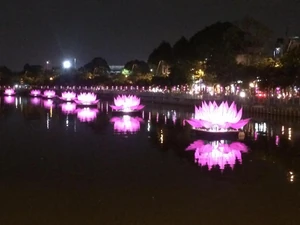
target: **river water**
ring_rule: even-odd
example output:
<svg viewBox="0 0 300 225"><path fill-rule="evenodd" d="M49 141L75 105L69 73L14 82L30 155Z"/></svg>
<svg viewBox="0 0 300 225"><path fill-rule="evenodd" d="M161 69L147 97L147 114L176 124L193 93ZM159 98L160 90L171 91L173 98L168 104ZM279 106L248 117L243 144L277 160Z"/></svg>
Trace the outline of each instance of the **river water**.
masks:
<svg viewBox="0 0 300 225"><path fill-rule="evenodd" d="M183 126L183 120L192 116L192 108L147 104L142 114L131 117L112 115L108 102L100 102L97 108L85 109L73 105L22 97L2 97L0 105L0 207L0 224L32 224L47 225L58 224L149 225L183 225L204 224L245 225L256 224L285 225L300 224L300 144L299 139L300 121L283 118L273 118L253 117L250 123L245 127L246 137L242 140L230 140L207 141L194 134L188 126ZM184 150L190 146L191 150Z"/></svg>

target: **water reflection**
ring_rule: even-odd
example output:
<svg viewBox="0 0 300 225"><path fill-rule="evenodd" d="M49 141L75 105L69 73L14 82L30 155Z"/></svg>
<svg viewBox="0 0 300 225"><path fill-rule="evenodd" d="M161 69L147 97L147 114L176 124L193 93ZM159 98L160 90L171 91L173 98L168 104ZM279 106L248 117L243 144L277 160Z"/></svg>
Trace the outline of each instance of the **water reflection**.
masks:
<svg viewBox="0 0 300 225"><path fill-rule="evenodd" d="M14 104L15 103L15 99L17 99L13 96L4 96L4 102L7 104Z"/></svg>
<svg viewBox="0 0 300 225"><path fill-rule="evenodd" d="M246 145L240 142L234 142L230 144L223 140L219 141L215 141L206 143L202 140L195 141L186 148L186 150L195 150L194 158L196 163L200 166L207 166L210 171L213 167L217 166L223 171L226 165L233 169L236 162L242 163L242 153L248 152L248 149Z"/></svg>
<svg viewBox="0 0 300 225"><path fill-rule="evenodd" d="M70 114L76 113L76 104L74 103L69 102L61 104L61 108L63 113L67 115Z"/></svg>
<svg viewBox="0 0 300 225"><path fill-rule="evenodd" d="M124 115L121 117L114 117L109 121L112 122L114 125L114 130L121 133L125 133L129 132L133 133L139 131L140 129L140 123L143 122L143 119L138 117L132 117L128 115Z"/></svg>
<svg viewBox="0 0 300 225"><path fill-rule="evenodd" d="M82 122L90 122L95 120L97 116L98 112L98 110L93 108L81 108L83 109L78 109L77 112L77 118Z"/></svg>
<svg viewBox="0 0 300 225"><path fill-rule="evenodd" d="M44 107L47 109L52 109L52 108L54 105L54 101L51 99L46 99L48 100L44 100L43 103Z"/></svg>
<svg viewBox="0 0 300 225"><path fill-rule="evenodd" d="M41 101L41 99L37 97L34 97L30 99L30 103L33 105L40 105Z"/></svg>

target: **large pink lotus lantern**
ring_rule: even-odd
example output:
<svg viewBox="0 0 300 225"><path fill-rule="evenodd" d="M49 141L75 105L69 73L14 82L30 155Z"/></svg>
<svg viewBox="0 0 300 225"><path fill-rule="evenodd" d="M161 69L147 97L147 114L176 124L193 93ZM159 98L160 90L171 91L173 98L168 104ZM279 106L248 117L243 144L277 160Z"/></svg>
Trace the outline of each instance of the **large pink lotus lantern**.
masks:
<svg viewBox="0 0 300 225"><path fill-rule="evenodd" d="M76 104L74 103L66 102L68 103L64 103L61 105L62 111L64 114L69 114L76 113Z"/></svg>
<svg viewBox="0 0 300 225"><path fill-rule="evenodd" d="M125 96L127 95L120 95L115 98L114 99L114 104L116 105L110 105L112 109L119 111L125 112L129 112L138 111L144 108L144 105L140 105L140 98L136 97L138 96L131 95Z"/></svg>
<svg viewBox="0 0 300 225"><path fill-rule="evenodd" d="M114 123L114 130L118 132L122 132L124 133L128 132L132 132L132 133L137 131L140 130L140 123L144 120L138 117L130 117L129 115L125 115L122 117L114 117L109 121L113 123Z"/></svg>
<svg viewBox="0 0 300 225"><path fill-rule="evenodd" d="M186 120L190 125L196 129L203 129L203 131L218 132L226 132L232 130L236 131L241 128L248 123L250 119L245 119L241 120L242 116L242 108L238 111L235 103L234 102L229 106L227 102L222 102L219 106L214 102L209 102L208 104L204 101L201 108L199 105L198 109L195 105L195 119Z"/></svg>
<svg viewBox="0 0 300 225"><path fill-rule="evenodd" d="M238 142L234 142L230 144L227 144L222 141L214 141L210 143L206 144L201 140L197 140L187 147L186 150L196 150L194 155L196 163L201 166L207 166L210 171L214 166L218 166L222 171L225 169L225 165L229 165L230 168L233 168L237 161L242 164L242 153L245 153L249 150L245 144Z"/></svg>
<svg viewBox="0 0 300 225"><path fill-rule="evenodd" d="M75 99L75 102L80 105L93 105L97 104L99 100L97 100L97 95L93 93L89 92L87 93L80 93L77 97L77 99Z"/></svg>
<svg viewBox="0 0 300 225"><path fill-rule="evenodd" d="M13 96L5 96L4 98L4 102L7 104L14 104L15 102L15 97Z"/></svg>
<svg viewBox="0 0 300 225"><path fill-rule="evenodd" d="M31 97L30 101L32 105L39 105L41 101L41 99L36 97L32 98Z"/></svg>
<svg viewBox="0 0 300 225"><path fill-rule="evenodd" d="M90 122L96 119L98 111L97 109L88 108L84 108L82 109L78 109L77 111L77 115L78 119L82 122Z"/></svg>
<svg viewBox="0 0 300 225"><path fill-rule="evenodd" d="M76 94L75 92L65 91L67 92L62 92L60 100L61 99L65 101L72 101L76 99Z"/></svg>
<svg viewBox="0 0 300 225"><path fill-rule="evenodd" d="M43 103L44 107L48 109L52 108L54 105L54 101L51 99L46 99L48 100L44 100Z"/></svg>
<svg viewBox="0 0 300 225"><path fill-rule="evenodd" d="M54 90L46 90L43 92L43 96L46 98L50 98L48 99L53 98L54 98L56 93L55 92Z"/></svg>
<svg viewBox="0 0 300 225"><path fill-rule="evenodd" d="M7 88L6 90L5 88L4 95L11 96L16 94L14 89L10 88Z"/></svg>
<svg viewBox="0 0 300 225"><path fill-rule="evenodd" d="M41 95L41 91L39 90L34 90L36 89L30 91L30 95L36 97Z"/></svg>

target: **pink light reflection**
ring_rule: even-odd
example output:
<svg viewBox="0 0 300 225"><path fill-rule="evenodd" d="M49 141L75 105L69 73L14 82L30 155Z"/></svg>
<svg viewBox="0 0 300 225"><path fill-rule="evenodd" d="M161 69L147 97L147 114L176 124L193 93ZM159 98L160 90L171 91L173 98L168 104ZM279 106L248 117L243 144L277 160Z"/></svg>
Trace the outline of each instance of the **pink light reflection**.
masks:
<svg viewBox="0 0 300 225"><path fill-rule="evenodd" d="M114 123L114 129L115 131L124 133L128 132L132 132L132 133L136 132L140 130L140 123L143 122L143 119L138 117L132 117L128 115L125 115L121 117L114 117L109 121L113 123Z"/></svg>
<svg viewBox="0 0 300 225"><path fill-rule="evenodd" d="M15 102L15 97L13 96L4 96L4 102L7 104L14 104Z"/></svg>
<svg viewBox="0 0 300 225"><path fill-rule="evenodd" d="M54 105L54 101L50 99L46 100L44 100L43 103L44 107L48 109L52 108Z"/></svg>
<svg viewBox="0 0 300 225"><path fill-rule="evenodd" d="M14 89L10 88L7 88L6 90L5 88L4 95L12 96L10 95L15 95L16 94Z"/></svg>
<svg viewBox="0 0 300 225"><path fill-rule="evenodd" d="M96 109L88 108L84 108L82 109L78 109L77 112L77 118L82 122L90 122L96 119L98 112L98 110Z"/></svg>
<svg viewBox="0 0 300 225"><path fill-rule="evenodd" d="M248 152L248 149L246 145L240 142L234 142L230 144L226 144L221 141L214 141L206 144L201 140L197 140L188 146L185 150L195 150L194 158L195 156L195 161L199 166L203 166L207 165L210 171L214 166L218 166L223 172L225 165L229 165L232 170L236 163L236 159L240 163L242 163L242 153Z"/></svg>
<svg viewBox="0 0 300 225"><path fill-rule="evenodd" d="M76 113L76 104L74 103L66 102L68 103L64 103L61 105L62 111L64 114L69 114Z"/></svg>
<svg viewBox="0 0 300 225"><path fill-rule="evenodd" d="M30 101L32 105L39 105L41 101L40 98L34 97L35 98L31 98Z"/></svg>

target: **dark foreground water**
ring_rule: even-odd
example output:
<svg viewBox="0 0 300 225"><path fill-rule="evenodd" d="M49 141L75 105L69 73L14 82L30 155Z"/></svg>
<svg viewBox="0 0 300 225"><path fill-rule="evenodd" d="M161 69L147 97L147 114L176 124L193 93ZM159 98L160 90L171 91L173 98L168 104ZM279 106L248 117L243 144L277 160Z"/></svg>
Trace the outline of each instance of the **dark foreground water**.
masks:
<svg viewBox="0 0 300 225"><path fill-rule="evenodd" d="M198 142L198 151L184 151L188 146L201 138L195 136L188 127L183 127L181 118L192 116L185 109L172 107L147 105L143 113L137 118L122 117L111 120L113 116L106 102L99 104L97 117L93 117L95 110L80 109L72 113L74 105L62 106L58 103L44 102L27 98L5 99L1 97L0 109L0 225L69 225L88 225L92 224L111 225L191 225L196 224L221 225L295 225L300 225L300 144L299 140L300 122L296 121L256 118L246 127L248 133L244 140L212 142ZM61 107L70 110L68 114L62 113ZM202 165L195 163L195 157Z"/></svg>

